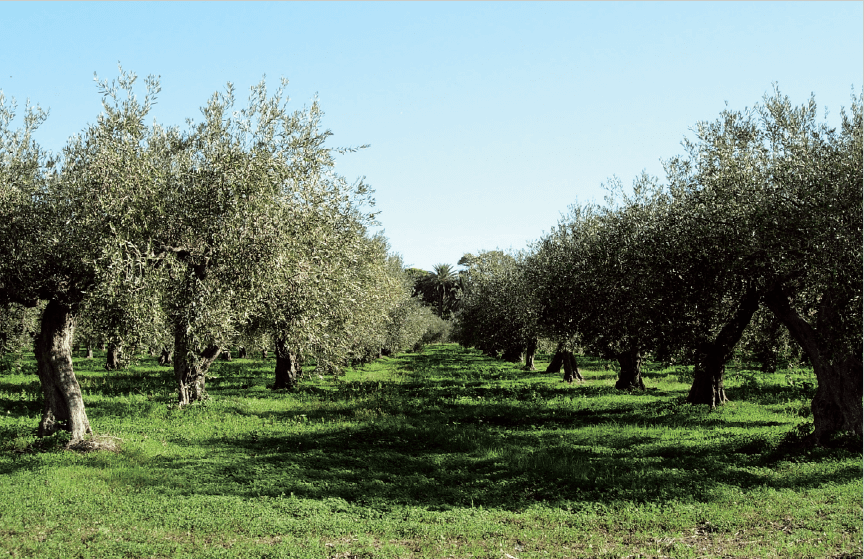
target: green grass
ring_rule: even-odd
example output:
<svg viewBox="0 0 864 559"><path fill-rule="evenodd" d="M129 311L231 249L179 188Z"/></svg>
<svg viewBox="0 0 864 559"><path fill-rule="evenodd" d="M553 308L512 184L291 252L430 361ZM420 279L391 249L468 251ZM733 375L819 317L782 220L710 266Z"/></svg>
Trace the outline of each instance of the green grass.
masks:
<svg viewBox="0 0 864 559"><path fill-rule="evenodd" d="M39 386L32 361L21 361L21 369L0 376L0 556L57 558L198 557L312 558L447 557L860 557L862 553L862 453L841 448L800 449L782 442L806 430L814 381L811 370L785 371L772 375L731 371L726 387L732 402L715 411L682 403L688 387L686 371L648 367L645 393L622 393L614 389L615 374L599 361L583 360L584 385L562 384L559 375L528 372L449 344L374 362L337 380L308 375L296 392L268 390L273 364L250 359L216 363L209 383L210 401L178 410L172 371L146 359L128 371L104 372L101 360L75 360L92 428L120 443L120 452L63 452L63 435L40 441L33 436L40 414Z"/></svg>

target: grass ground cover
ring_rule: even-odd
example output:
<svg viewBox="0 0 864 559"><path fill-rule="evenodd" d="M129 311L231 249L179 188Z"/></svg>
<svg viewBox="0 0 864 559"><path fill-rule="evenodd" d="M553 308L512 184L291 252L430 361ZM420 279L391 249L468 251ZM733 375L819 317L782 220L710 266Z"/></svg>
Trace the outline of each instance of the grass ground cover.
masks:
<svg viewBox="0 0 864 559"><path fill-rule="evenodd" d="M598 360L583 359L584 384L564 385L559 376L525 371L452 344L376 361L336 379L308 375L296 391L271 391L273 361L235 359L214 365L209 401L178 410L172 371L146 358L127 371L105 372L101 360L75 359L93 429L117 442L118 452L63 452L63 434L39 441L33 435L41 409L36 364L28 360L0 377L0 554L15 557L258 557L361 558L396 557L860 557L862 553L862 463L860 451L843 448L802 449L787 442L805 430L815 378L806 368L768 375L732 370L726 388L733 401L717 411L686 405L687 370L648 366L645 393L622 393L614 389L615 373Z"/></svg>

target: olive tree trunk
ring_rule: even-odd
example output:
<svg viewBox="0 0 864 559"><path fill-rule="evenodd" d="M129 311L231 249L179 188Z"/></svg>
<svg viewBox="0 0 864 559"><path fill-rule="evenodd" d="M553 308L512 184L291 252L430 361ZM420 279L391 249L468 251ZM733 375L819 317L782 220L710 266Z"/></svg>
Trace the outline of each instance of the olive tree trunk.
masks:
<svg viewBox="0 0 864 559"><path fill-rule="evenodd" d="M164 366L168 366L172 365L173 361L174 350L167 347L163 347L159 359L159 364Z"/></svg>
<svg viewBox="0 0 864 559"><path fill-rule="evenodd" d="M207 397L205 386L206 373L213 362L218 356L221 349L216 345L209 346L202 351L197 351L189 345L189 341L184 333L177 333L175 337L175 345L173 362L175 375L178 382L178 404L182 407L196 401L204 401Z"/></svg>
<svg viewBox="0 0 864 559"><path fill-rule="evenodd" d="M781 287L776 287L767 293L765 299L766 305L789 330L792 337L799 343L810 360L817 378L817 390L811 405L814 421L814 430L810 442L820 444L827 441L832 434L846 431L862 436L862 362L861 347L844 348L840 340L836 339L834 332L840 331L837 314L832 305L831 293L824 294L818 308L815 328L800 316L790 303L788 293Z"/></svg>
<svg viewBox="0 0 864 559"><path fill-rule="evenodd" d="M85 435L92 432L85 410L80 387L73 370L71 348L71 341L74 331L74 315L70 309L55 300L51 300L43 310L39 334L35 338L34 351L37 361L37 369L44 397L43 413L38 430L38 436L48 436L63 428L71 434L71 443L82 440Z"/></svg>
<svg viewBox="0 0 864 559"><path fill-rule="evenodd" d="M521 363L523 359L523 352L521 347L517 346L509 346L504 350L502 354L501 359L508 362L517 363Z"/></svg>
<svg viewBox="0 0 864 559"><path fill-rule="evenodd" d="M528 343L526 348L525 355L525 369L532 371L536 370L535 363L535 357L537 349L538 341L536 338L531 338Z"/></svg>
<svg viewBox="0 0 864 559"><path fill-rule="evenodd" d="M122 368L122 363L121 348L116 344L112 343L107 346L105 369L110 371L113 370L117 370Z"/></svg>
<svg viewBox="0 0 864 559"><path fill-rule="evenodd" d="M579 371L575 357L571 351L562 351L561 361L564 371L563 382L572 383L574 380L585 381Z"/></svg>
<svg viewBox="0 0 864 559"><path fill-rule="evenodd" d="M626 351L619 353L616 357L620 367L619 376L614 388L621 390L646 390L641 373L641 366L643 362L643 358L640 351L637 347L632 347Z"/></svg>
<svg viewBox="0 0 864 559"><path fill-rule="evenodd" d="M290 389L297 385L301 373L301 368L299 355L291 351L285 340L276 340L275 347L276 360L274 389Z"/></svg>
<svg viewBox="0 0 864 559"><path fill-rule="evenodd" d="M700 344L696 351L696 362L694 368L694 380L686 401L691 404L705 404L713 408L728 401L724 388L724 377L726 364L732 356L735 347L758 309L762 294L755 286L751 285L746 288L738 309L728 323L723 326L714 340Z"/></svg>
<svg viewBox="0 0 864 559"><path fill-rule="evenodd" d="M556 349L556 350L550 363L545 372L548 373L560 373L563 363L563 351L560 344Z"/></svg>

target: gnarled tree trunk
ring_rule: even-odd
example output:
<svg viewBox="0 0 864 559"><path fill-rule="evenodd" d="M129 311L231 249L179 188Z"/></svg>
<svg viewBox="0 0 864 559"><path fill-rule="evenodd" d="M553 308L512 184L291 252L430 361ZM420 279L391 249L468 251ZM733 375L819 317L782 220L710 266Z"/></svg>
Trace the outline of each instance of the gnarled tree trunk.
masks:
<svg viewBox="0 0 864 559"><path fill-rule="evenodd" d="M564 371L563 382L572 383L576 378L580 381L585 381L579 371L575 357L571 351L562 351L561 362L565 372Z"/></svg>
<svg viewBox="0 0 864 559"><path fill-rule="evenodd" d="M50 300L42 313L40 331L36 338L34 348L44 399L43 413L38 430L38 436L50 435L61 429L69 431L73 443L81 440L87 434L92 432L85 410L79 384L75 376L72 365L71 342L74 330L74 315L69 308L55 300Z"/></svg>
<svg viewBox="0 0 864 559"><path fill-rule="evenodd" d="M704 343L696 350L696 362L694 368L694 379L686 401L691 404L708 404L712 409L729 401L724 388L725 365L728 359L723 348L714 343Z"/></svg>
<svg viewBox="0 0 864 559"><path fill-rule="evenodd" d="M545 372L548 373L559 373L563 364L563 351L560 343L556 349L556 350L550 363Z"/></svg>
<svg viewBox="0 0 864 559"><path fill-rule="evenodd" d="M106 359L105 370L117 370L122 368L121 348L116 344L110 343L106 353Z"/></svg>
<svg viewBox="0 0 864 559"><path fill-rule="evenodd" d="M643 360L640 350L636 347L629 348L629 350L619 353L616 357L620 367L619 377L615 385L615 389L626 390L646 390L641 373L641 367Z"/></svg>
<svg viewBox="0 0 864 559"><path fill-rule="evenodd" d="M184 333L175 334L174 365L175 376L178 382L178 404L182 407L196 401L204 401L207 397L205 386L206 374L214 360L219 356L220 349L217 345L209 346L200 352L191 347Z"/></svg>
<svg viewBox="0 0 864 559"><path fill-rule="evenodd" d="M301 371L299 356L289 349L285 340L276 340L275 347L276 360L274 389L289 389L295 387L300 377Z"/></svg>
<svg viewBox="0 0 864 559"><path fill-rule="evenodd" d="M528 343L526 348L525 355L525 369L533 371L536 370L535 363L535 358L538 342L537 338L531 338Z"/></svg>
<svg viewBox="0 0 864 559"><path fill-rule="evenodd" d="M170 366L173 362L173 358L174 350L166 347L163 347L158 361L160 365L166 366Z"/></svg>
<svg viewBox="0 0 864 559"><path fill-rule="evenodd" d="M838 317L832 306L831 293L824 294L817 310L816 328L802 318L789 302L789 296L783 288L778 286L767 293L765 299L766 305L789 330L791 335L802 347L810 360L817 378L817 391L811 404L814 420L814 430L810 442L820 444L826 441L832 434L847 431L862 436L862 366L862 347L843 348L833 335Z"/></svg>
<svg viewBox="0 0 864 559"><path fill-rule="evenodd" d="M755 285L749 285L742 298L737 311L727 324L723 327L713 341L700 344L696 352L696 363L694 369L694 380L686 401L691 404L705 404L714 408L728 401L723 384L726 363L731 357L734 349L758 308L762 295Z"/></svg>

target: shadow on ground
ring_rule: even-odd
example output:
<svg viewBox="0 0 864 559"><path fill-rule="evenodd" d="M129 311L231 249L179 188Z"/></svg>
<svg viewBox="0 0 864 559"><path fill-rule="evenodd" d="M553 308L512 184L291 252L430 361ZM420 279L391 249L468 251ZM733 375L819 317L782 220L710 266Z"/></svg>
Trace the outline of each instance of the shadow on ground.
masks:
<svg viewBox="0 0 864 559"><path fill-rule="evenodd" d="M800 469L782 476L764 472L783 461L814 463L846 451L780 449L776 441L745 431L706 442L690 434L701 433L710 438L713 429L773 427L781 424L769 421L732 422L721 413L684 404L682 397L656 390L623 395L610 386L526 382L544 373L527 372L473 353L434 352L397 358L404 373L398 380L306 383L294 391L258 391L257 398L307 398L329 404L303 411L254 412L238 408L230 413L256 416L266 423L291 426L306 422L303 428L286 428L284 433L256 432L228 436L219 433L218 417L206 418L214 425L211 436L167 435L171 443L206 447L206 458L126 455L126 459L145 467L124 469L121 482L174 493L234 495L245 497L292 495L312 499L339 499L365 507L420 506L435 509L472 506L521 510L535 503L711 501L730 488L745 491L761 487L800 490L861 478L861 466L836 467L828 474L818 468ZM143 374L94 375L86 389L107 395L163 390L172 378L170 370L159 369ZM242 363L223 363L209 387L214 400L267 381L261 369ZM103 402L92 410L112 417L131 412L121 403ZM656 433L680 428L681 440L672 442ZM0 400L0 411L20 409L11 396ZM351 421L332 421L341 415ZM25 413L34 413L32 401Z"/></svg>

